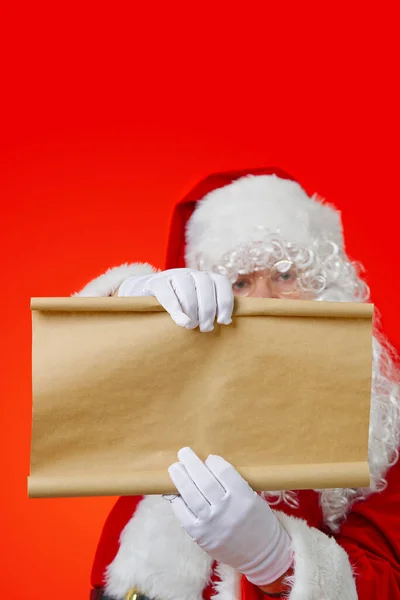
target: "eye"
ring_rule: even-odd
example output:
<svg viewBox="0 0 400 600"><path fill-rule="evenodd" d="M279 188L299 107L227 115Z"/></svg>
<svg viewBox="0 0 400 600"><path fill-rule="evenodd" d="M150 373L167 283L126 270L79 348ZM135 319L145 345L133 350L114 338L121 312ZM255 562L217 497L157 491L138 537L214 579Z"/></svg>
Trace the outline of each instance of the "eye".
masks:
<svg viewBox="0 0 400 600"><path fill-rule="evenodd" d="M290 284L294 283L297 279L297 271L294 265L291 261L287 260L281 260L276 263L273 267L271 271L271 280L276 282L278 284Z"/></svg>
<svg viewBox="0 0 400 600"><path fill-rule="evenodd" d="M246 288L250 286L250 282L247 280L243 279L237 281L232 285L233 289L240 290L246 289Z"/></svg>
<svg viewBox="0 0 400 600"><path fill-rule="evenodd" d="M281 273L279 276L279 278L285 281L289 280L291 275L289 274L291 273Z"/></svg>
<svg viewBox="0 0 400 600"><path fill-rule="evenodd" d="M292 271L288 271L288 272L279 274L279 279L281 279L283 281L290 281L295 279L296 278L296 274Z"/></svg>

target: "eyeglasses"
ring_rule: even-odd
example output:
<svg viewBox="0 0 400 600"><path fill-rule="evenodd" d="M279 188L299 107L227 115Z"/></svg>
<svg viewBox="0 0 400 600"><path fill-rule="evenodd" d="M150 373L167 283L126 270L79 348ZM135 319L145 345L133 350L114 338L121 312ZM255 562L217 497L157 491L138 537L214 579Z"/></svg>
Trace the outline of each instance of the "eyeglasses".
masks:
<svg viewBox="0 0 400 600"><path fill-rule="evenodd" d="M268 280L272 296L276 298L293 298L298 296L301 291L298 273L294 263L288 260L281 260L276 263L270 269L249 274L239 275L232 285L233 292L235 296L240 296L245 297L250 295L254 292L258 278Z"/></svg>

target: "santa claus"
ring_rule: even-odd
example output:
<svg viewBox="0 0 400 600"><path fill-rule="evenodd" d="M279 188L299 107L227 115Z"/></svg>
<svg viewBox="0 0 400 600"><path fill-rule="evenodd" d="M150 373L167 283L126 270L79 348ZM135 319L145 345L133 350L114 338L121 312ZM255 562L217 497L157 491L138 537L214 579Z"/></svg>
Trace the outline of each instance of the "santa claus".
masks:
<svg viewBox="0 0 400 600"><path fill-rule="evenodd" d="M370 487L359 489L330 489L255 493L232 466L219 456L211 456L203 463L190 448L178 449L178 461L168 470L178 492L176 496L122 497L117 501L104 526L92 569L92 599L209 600L245 600L286 596L293 600L400 599L400 469L397 461L400 442L399 382L390 349L375 323L373 346L372 404L369 441ZM235 294L242 296L360 302L367 302L370 294L357 265L346 256L339 212L316 196L310 197L296 181L277 168L220 174L205 179L177 205L173 217L165 271L158 271L148 264L128 264L111 269L81 290L80 296L155 296L179 327L198 328L205 334L213 329L215 322L229 327Z"/></svg>

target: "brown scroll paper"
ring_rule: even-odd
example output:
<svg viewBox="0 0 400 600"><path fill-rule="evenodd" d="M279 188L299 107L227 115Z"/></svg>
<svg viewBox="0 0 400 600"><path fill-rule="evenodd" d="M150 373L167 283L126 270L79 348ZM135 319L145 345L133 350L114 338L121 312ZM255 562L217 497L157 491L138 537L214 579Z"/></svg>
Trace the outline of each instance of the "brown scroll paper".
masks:
<svg viewBox="0 0 400 600"><path fill-rule="evenodd" d="M177 460L177 450L190 445L203 460L210 454L219 454L232 463L256 490L368 486L370 481L367 457L371 379L373 306L367 304L255 299L239 299L231 326L217 326L211 334L177 327L153 298L64 298L32 299L33 337L33 428L29 497L51 497L174 493L175 489L168 476L168 466Z"/></svg>

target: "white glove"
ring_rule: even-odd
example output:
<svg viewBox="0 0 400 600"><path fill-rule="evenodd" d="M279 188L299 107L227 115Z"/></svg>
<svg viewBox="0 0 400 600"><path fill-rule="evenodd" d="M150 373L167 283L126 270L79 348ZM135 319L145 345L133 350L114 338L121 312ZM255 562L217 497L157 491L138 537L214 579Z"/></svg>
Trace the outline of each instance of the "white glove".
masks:
<svg viewBox="0 0 400 600"><path fill-rule="evenodd" d="M219 456L210 455L204 464L190 448L182 448L177 455L180 461L169 468L170 477L181 495L171 501L172 509L183 527L195 542L215 560L232 567L246 575L248 580L258 586L268 585L283 575L292 565L293 557L290 547L290 538L265 500L258 495L239 474L234 467Z"/></svg>
<svg viewBox="0 0 400 600"><path fill-rule="evenodd" d="M159 302L171 316L176 324L191 329L200 326L201 332L210 332L214 327L215 318L219 324L230 325L234 302L232 287L227 277L218 274L182 268L169 270L143 276L132 276L123 281L118 290L118 296L155 296Z"/></svg>

